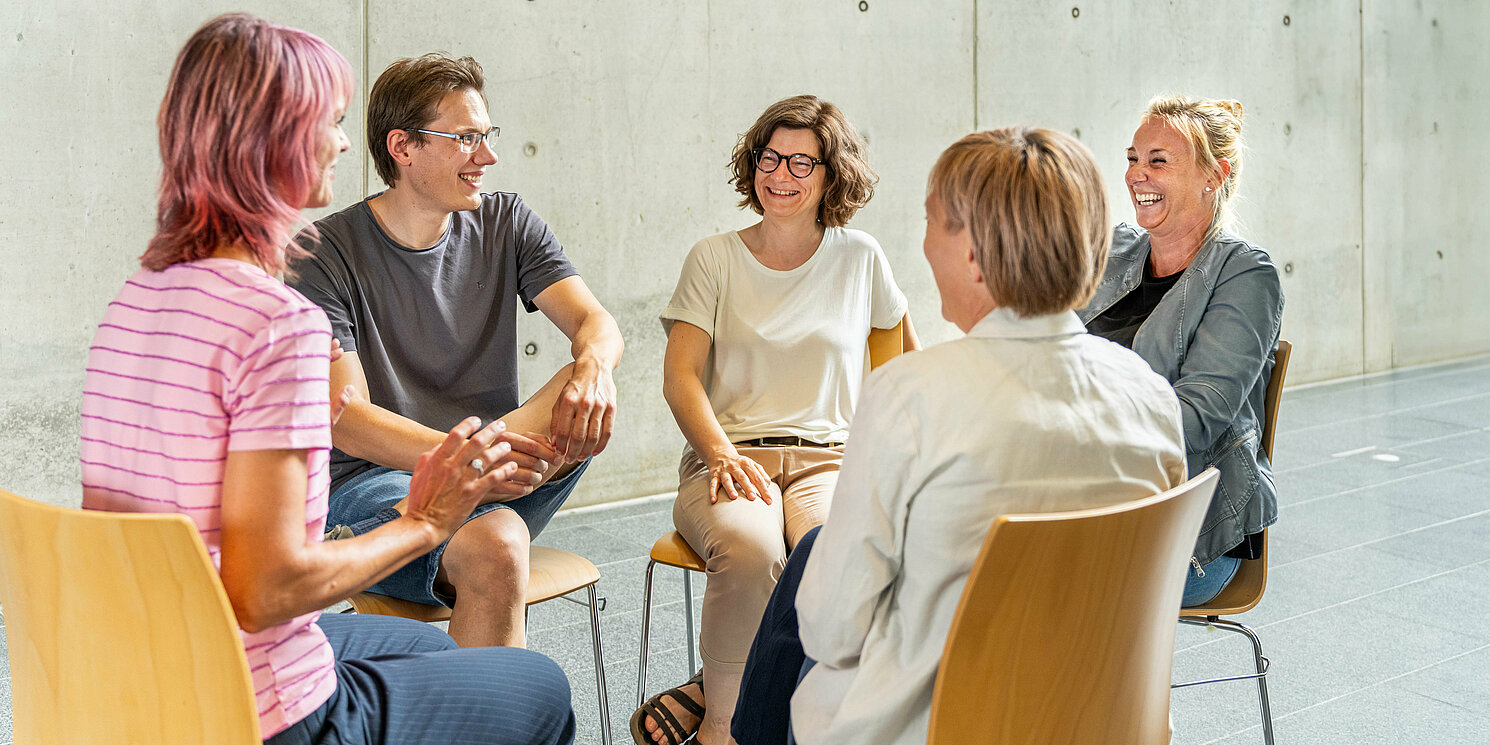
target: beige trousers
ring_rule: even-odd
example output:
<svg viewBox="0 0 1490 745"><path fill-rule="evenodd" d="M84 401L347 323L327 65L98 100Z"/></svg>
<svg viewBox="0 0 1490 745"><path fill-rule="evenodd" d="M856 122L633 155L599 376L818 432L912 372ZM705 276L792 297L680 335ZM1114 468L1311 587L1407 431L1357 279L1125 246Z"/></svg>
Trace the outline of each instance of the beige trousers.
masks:
<svg viewBox="0 0 1490 745"><path fill-rule="evenodd" d="M708 469L690 449L680 463L680 484L673 515L677 530L707 563L707 585L703 601L700 642L703 661L706 715L700 731L700 740L711 745L730 743L729 728L747 655L767 603L790 550L805 533L825 521L842 458L842 448L791 447L740 447L738 452L760 464L769 475L772 503L721 496L716 504L710 504Z"/></svg>

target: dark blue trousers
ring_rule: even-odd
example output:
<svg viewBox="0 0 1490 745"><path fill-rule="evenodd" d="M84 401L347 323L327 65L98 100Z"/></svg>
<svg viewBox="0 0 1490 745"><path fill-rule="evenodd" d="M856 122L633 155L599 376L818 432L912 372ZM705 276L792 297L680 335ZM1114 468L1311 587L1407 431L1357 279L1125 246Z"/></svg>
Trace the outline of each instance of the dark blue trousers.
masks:
<svg viewBox="0 0 1490 745"><path fill-rule="evenodd" d="M731 723L731 735L739 745L787 745L789 732L790 700L805 669L813 663L806 657L799 638L795 600L806 564L819 530L815 527L801 539L790 555L769 601L747 658L736 708Z"/></svg>
<svg viewBox="0 0 1490 745"><path fill-rule="evenodd" d="M575 724L568 681L556 663L541 654L522 649L499 647L459 649L446 633L427 624L397 617L324 614L318 622L334 649L337 687L331 698L308 717L264 742L276 745L445 745L449 744L568 745L573 741Z"/></svg>

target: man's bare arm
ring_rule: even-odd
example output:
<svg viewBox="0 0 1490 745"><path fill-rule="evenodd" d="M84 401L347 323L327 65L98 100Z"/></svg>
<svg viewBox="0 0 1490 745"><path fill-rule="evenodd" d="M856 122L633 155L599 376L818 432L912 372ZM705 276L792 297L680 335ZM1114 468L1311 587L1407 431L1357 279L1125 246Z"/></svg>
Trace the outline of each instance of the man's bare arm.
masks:
<svg viewBox="0 0 1490 745"><path fill-rule="evenodd" d="M333 444L347 454L384 466L401 470L412 471L420 456L445 441L445 434L375 404L369 400L365 373L355 352L344 352L330 367L331 389L338 392L349 385L355 391L352 400L347 403L333 427ZM542 479L555 455L546 444L527 436L515 426L509 426L498 439L512 446L512 450L502 462L515 462L519 468L491 498L498 499L521 496L531 491Z"/></svg>
<svg viewBox="0 0 1490 745"><path fill-rule="evenodd" d="M612 433L616 408L616 391L612 375L624 351L624 343L618 326L612 316L601 306L580 277L572 276L555 283L534 298L534 303L571 342L571 353L574 360L569 379L564 385L553 407L549 430L554 449L569 462L581 460L604 450Z"/></svg>

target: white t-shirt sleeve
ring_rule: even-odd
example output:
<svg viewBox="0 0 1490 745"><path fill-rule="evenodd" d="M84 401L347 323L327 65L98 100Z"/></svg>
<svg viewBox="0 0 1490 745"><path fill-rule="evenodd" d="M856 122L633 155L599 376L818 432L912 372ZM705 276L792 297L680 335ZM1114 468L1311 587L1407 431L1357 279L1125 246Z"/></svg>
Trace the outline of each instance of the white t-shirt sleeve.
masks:
<svg viewBox="0 0 1490 745"><path fill-rule="evenodd" d="M695 325L713 337L715 333L715 321L721 297L723 263L718 250L713 244L714 239L710 238L701 241L694 246L685 259L675 290L667 306L659 317L665 334L670 333L673 321L679 320Z"/></svg>
<svg viewBox="0 0 1490 745"><path fill-rule="evenodd" d="M904 317L908 308L908 301L896 283L888 259L877 241L865 233L864 237L873 249L871 261L872 286L871 291L871 327L885 329L894 328Z"/></svg>

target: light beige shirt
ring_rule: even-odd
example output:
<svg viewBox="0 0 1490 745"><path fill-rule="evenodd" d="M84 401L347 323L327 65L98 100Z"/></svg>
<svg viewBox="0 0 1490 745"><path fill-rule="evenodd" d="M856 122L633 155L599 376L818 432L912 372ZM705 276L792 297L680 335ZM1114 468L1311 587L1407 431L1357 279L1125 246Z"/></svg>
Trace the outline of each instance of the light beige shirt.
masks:
<svg viewBox="0 0 1490 745"><path fill-rule="evenodd" d="M933 685L946 636L972 564L993 521L1001 514L1083 509L1141 498L1182 483L1185 465L1179 405L1171 386L1130 350L1087 334L1074 312L1024 319L1000 308L985 316L964 338L895 359L871 375L859 405L830 513L808 562L797 596L801 640L807 655L817 661L792 698L792 727L802 745L918 745L926 741Z"/></svg>
<svg viewBox="0 0 1490 745"><path fill-rule="evenodd" d="M866 340L871 328L891 329L903 318L908 304L878 243L865 232L844 228L828 228L812 257L792 270L774 270L759 263L736 231L709 237L695 245L685 261L675 292L661 316L665 333L679 320L695 325L712 337L702 381L717 420L731 442L768 436L794 435L821 442L844 442L867 367Z"/></svg>

